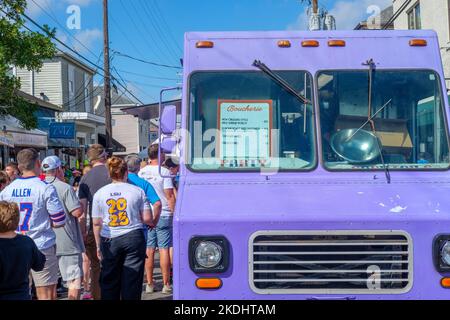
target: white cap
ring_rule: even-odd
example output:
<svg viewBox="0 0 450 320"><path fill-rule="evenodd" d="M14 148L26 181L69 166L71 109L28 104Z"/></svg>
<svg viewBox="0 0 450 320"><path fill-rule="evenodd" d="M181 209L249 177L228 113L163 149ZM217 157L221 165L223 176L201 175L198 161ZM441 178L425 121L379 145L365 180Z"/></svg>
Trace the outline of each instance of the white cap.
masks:
<svg viewBox="0 0 450 320"><path fill-rule="evenodd" d="M47 171L56 169L62 166L62 163L60 159L56 156L48 156L50 157L46 157L42 162L41 167L42 171L47 172Z"/></svg>

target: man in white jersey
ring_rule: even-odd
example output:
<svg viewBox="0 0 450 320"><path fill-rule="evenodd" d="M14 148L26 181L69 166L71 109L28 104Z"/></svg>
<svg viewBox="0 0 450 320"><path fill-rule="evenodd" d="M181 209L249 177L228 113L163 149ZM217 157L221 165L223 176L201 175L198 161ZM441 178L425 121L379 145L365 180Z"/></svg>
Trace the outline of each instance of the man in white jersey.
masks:
<svg viewBox="0 0 450 320"><path fill-rule="evenodd" d="M52 228L64 227L66 218L65 213L54 186L47 184L39 179L40 169L39 154L33 149L24 149L18 153L17 157L19 168L22 173L22 177L19 177L2 191L0 195L0 200L17 203L20 210L20 223L17 231L28 236L33 239L39 249L46 257L46 261L44 269L39 272L31 271L36 288L37 295L39 300L51 300L56 299L56 287L58 280L58 263L56 255L56 235Z"/></svg>
<svg viewBox="0 0 450 320"><path fill-rule="evenodd" d="M147 254L146 269L147 279L146 292L150 293L154 292L153 275L155 249L159 247L160 259L160 265L163 278L163 286L162 293L171 294L172 290L170 284L170 273L171 259L170 255L172 246L172 234L173 214L175 206L175 200L173 183L171 178L164 178L160 176L158 163L162 163L162 159L158 159L158 144L151 145L148 150L149 160L149 165L141 169L138 175L149 182L155 190L162 203L162 211L157 226L149 231L147 241ZM170 176L170 171L162 166L161 171L164 176Z"/></svg>

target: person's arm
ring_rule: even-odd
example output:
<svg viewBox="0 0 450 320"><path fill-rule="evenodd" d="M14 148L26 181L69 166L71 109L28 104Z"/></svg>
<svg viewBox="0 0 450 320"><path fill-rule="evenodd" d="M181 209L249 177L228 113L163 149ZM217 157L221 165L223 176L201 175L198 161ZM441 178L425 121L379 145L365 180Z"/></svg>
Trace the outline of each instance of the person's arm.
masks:
<svg viewBox="0 0 450 320"><path fill-rule="evenodd" d="M150 183L143 179L146 183L146 193L145 191L148 200L152 205L152 207L153 221L156 226L158 223L162 208L162 204L161 201L154 188Z"/></svg>
<svg viewBox="0 0 450 320"><path fill-rule="evenodd" d="M100 261L102 260L101 249L101 231L103 223L103 222L102 218L93 218L93 230L97 248L97 256Z"/></svg>
<svg viewBox="0 0 450 320"><path fill-rule="evenodd" d="M86 242L87 232L87 226L88 204L88 188L86 184L84 183L83 179L81 179L80 184L78 191L78 195L81 207L82 213L82 214L78 219L80 226L81 233L85 242Z"/></svg>
<svg viewBox="0 0 450 320"><path fill-rule="evenodd" d="M154 219L150 205L150 203L145 192L141 189L140 198L140 213L142 221L144 225L147 225L153 228L155 226Z"/></svg>
<svg viewBox="0 0 450 320"><path fill-rule="evenodd" d="M175 196L173 190L174 189L164 189L165 196L167 200L169 208L172 213L174 213L175 209Z"/></svg>
<svg viewBox="0 0 450 320"><path fill-rule="evenodd" d="M45 265L46 259L45 255L40 252L42 251L39 251L35 243L31 239L32 250L32 254L31 269L36 272L42 271L43 270Z"/></svg>
<svg viewBox="0 0 450 320"><path fill-rule="evenodd" d="M68 188L67 191L65 198L65 204L68 211L71 215L78 219L83 215L83 210L81 206L80 202L75 192L72 188Z"/></svg>
<svg viewBox="0 0 450 320"><path fill-rule="evenodd" d="M153 210L153 221L155 225L157 225L161 214L162 208L162 204L160 200L159 200L152 204Z"/></svg>
<svg viewBox="0 0 450 320"><path fill-rule="evenodd" d="M174 189L172 179L170 178L164 178L164 183L163 181L164 189L165 197L166 197L170 211L173 213L174 213L175 209L175 195L173 189Z"/></svg>
<svg viewBox="0 0 450 320"><path fill-rule="evenodd" d="M59 198L56 190L53 185L47 185L45 193L46 208L51 220L53 228L60 228L65 226L66 215L62 204Z"/></svg>
<svg viewBox="0 0 450 320"><path fill-rule="evenodd" d="M93 228L94 238L95 238L97 249L97 256L100 261L102 259L101 250L101 232L103 224L103 218L102 220L103 215L102 210L99 199L98 198L98 192L94 197L92 204L92 208Z"/></svg>

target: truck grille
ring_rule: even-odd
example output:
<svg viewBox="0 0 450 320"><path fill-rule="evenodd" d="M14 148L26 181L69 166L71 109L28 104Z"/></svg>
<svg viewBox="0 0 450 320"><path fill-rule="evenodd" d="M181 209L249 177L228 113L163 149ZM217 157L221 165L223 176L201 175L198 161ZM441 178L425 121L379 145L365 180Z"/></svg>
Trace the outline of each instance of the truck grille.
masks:
<svg viewBox="0 0 450 320"><path fill-rule="evenodd" d="M398 231L260 231L251 236L249 244L249 272L250 286L256 293L265 294L337 293L342 294L361 293L359 294L402 293L409 291L412 285L412 244L410 236L406 232Z"/></svg>

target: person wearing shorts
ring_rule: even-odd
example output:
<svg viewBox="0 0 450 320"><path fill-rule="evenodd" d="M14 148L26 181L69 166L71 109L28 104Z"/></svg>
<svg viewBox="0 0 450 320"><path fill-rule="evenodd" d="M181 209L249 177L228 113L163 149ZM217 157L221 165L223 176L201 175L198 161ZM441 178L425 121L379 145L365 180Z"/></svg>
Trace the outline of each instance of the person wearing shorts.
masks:
<svg viewBox="0 0 450 320"><path fill-rule="evenodd" d="M175 199L173 183L171 178L164 178L160 176L159 171L158 163L162 163L162 159L158 159L158 144L151 145L148 152L149 158L149 165L141 169L138 175L149 182L155 190L162 203L162 208L160 217L155 229L149 229L147 241L147 254L146 269L147 279L146 292L150 293L154 292L153 272L154 266L154 256L157 247L159 250L161 271L163 276L163 286L162 293L168 294L172 294L172 288L170 284L170 277L172 238L172 227L173 215L175 204ZM161 167L161 172L163 176L170 176L170 172L167 168Z"/></svg>
<svg viewBox="0 0 450 320"><path fill-rule="evenodd" d="M173 216L169 215L167 216L161 216L156 227L149 230L148 234L147 243L147 248L151 248L156 249L156 248L163 249L169 249L173 247L173 234L172 230L173 224Z"/></svg>
<svg viewBox="0 0 450 320"><path fill-rule="evenodd" d="M75 191L70 185L64 182L64 173L60 159L56 156L51 156L44 159L42 163L42 170L45 174L45 182L54 186L65 211L66 217L66 223L64 228L55 230L56 238L56 255L58 259L59 270L62 278L68 285L68 300L79 300L81 293L81 287L83 275L83 259L82 254L85 250L83 239L78 219L84 214Z"/></svg>
<svg viewBox="0 0 450 320"><path fill-rule="evenodd" d="M32 276L35 283L37 295L39 300L52 300L56 299L56 287L58 280L58 264L56 254L56 237L54 229L65 227L66 216L64 209L59 199L55 187L40 180L41 165L38 152L33 149L24 149L17 154L18 163L22 176L17 178L2 191L0 195L0 200L17 203L20 213L20 222L17 231L33 239L38 249L45 255L46 259L45 265L42 271L38 272L32 272Z"/></svg>

